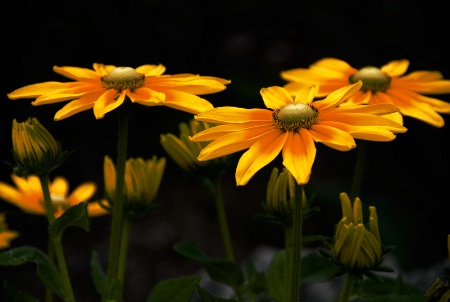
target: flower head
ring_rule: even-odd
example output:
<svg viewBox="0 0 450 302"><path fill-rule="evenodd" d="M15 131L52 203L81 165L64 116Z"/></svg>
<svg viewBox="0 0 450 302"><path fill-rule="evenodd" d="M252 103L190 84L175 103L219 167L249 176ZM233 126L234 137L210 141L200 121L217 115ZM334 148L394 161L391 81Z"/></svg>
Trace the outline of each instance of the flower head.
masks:
<svg viewBox="0 0 450 302"><path fill-rule="evenodd" d="M156 205L155 202L164 172L167 159L154 156L150 159L145 160L141 158L129 158L126 163L125 172L125 213L129 214L144 214L154 209ZM104 172L105 190L108 201L113 204L115 199L116 177L116 169L113 162L109 156L105 156L104 161Z"/></svg>
<svg viewBox="0 0 450 302"><path fill-rule="evenodd" d="M320 88L317 96L325 96L337 89L359 81L363 82L360 90L349 98L347 104L394 104L401 110L391 117L402 124L402 115L415 118L436 127L444 127L444 120L438 113L450 114L450 103L424 95L446 94L450 92L450 80L445 80L439 71L417 71L404 75L409 65L409 61L404 59L390 62L380 68L369 66L358 69L352 67L346 62L333 58L325 58L314 63L308 68L298 68L285 71L281 73L281 77L290 82L284 86L294 96L302 87L317 84Z"/></svg>
<svg viewBox="0 0 450 302"><path fill-rule="evenodd" d="M0 213L0 249L4 249L9 247L10 245L10 241L18 237L19 233L18 232L9 230L5 220L5 217L3 213Z"/></svg>
<svg viewBox="0 0 450 302"><path fill-rule="evenodd" d="M332 251L339 265L351 271L360 271L369 270L379 265L382 259L383 254L378 226L378 217L374 206L369 207L370 212L368 228L366 228L363 223L362 205L360 199L356 197L352 208L350 200L346 193L341 193L340 198L342 207L343 217L339 223L334 238L334 243Z"/></svg>
<svg viewBox="0 0 450 302"><path fill-rule="evenodd" d="M20 177L13 174L11 177L16 187L0 181L0 198L20 208L27 213L39 215L46 215L46 211L42 189L39 177L35 176L24 177ZM79 186L69 194L69 184L66 178L59 176L49 183L49 189L55 217L59 217L70 207L82 202L86 202L95 194L96 186L93 182L85 182ZM89 216L97 216L109 213L96 202L88 202L88 212Z"/></svg>
<svg viewBox="0 0 450 302"><path fill-rule="evenodd" d="M233 107L218 107L199 114L195 116L197 120L221 125L208 129L194 135L191 139L195 141L213 141L200 152L198 160L207 160L219 157L249 148L240 158L236 171L236 179L237 185L245 185L255 173L275 159L281 151L283 158L283 164L294 177L298 184L304 184L308 182L316 153L314 142L320 142L332 148L342 151L347 151L356 147L354 138L376 141L392 141L395 137L395 133L405 132L406 128L391 120L381 116L398 110L394 105L388 104L356 106L342 108L338 106L359 89L363 85L359 82L339 89L329 95L325 99L312 102L319 88L316 86L304 87L294 99L284 88L276 86L262 89L261 94L267 109L245 109Z"/></svg>
<svg viewBox="0 0 450 302"><path fill-rule="evenodd" d="M61 120L80 112L93 108L94 114L97 119L103 118L105 114L122 105L127 97L134 103L149 106L163 105L180 110L195 114L213 107L208 101L198 96L223 91L231 81L214 77L189 74L164 75L165 69L164 65L143 65L136 68L126 67L117 67L113 65L105 65L94 63L93 69L66 66L62 67L54 66L53 70L57 73L76 81L70 82L46 82L29 85L18 89L8 94L9 99L36 98L32 105L41 105L72 100L56 113L54 120Z"/></svg>
<svg viewBox="0 0 450 302"><path fill-rule="evenodd" d="M35 118L30 118L23 122L19 123L14 118L12 128L12 137L13 153L16 163L14 171L18 176L38 175L49 172L62 164L69 154L70 153L64 152L63 153L60 145L43 125Z"/></svg>
<svg viewBox="0 0 450 302"><path fill-rule="evenodd" d="M185 171L195 171L200 169L204 170L210 168L217 172L227 164L227 157L222 157L214 159L210 161L199 161L197 158L200 152L207 144L206 142L195 142L189 139L190 137L204 130L211 128L212 125L205 122L196 121L194 118L188 124L183 122L179 124L180 133L178 137L171 133L163 134L160 135L160 141L163 148L177 165Z"/></svg>

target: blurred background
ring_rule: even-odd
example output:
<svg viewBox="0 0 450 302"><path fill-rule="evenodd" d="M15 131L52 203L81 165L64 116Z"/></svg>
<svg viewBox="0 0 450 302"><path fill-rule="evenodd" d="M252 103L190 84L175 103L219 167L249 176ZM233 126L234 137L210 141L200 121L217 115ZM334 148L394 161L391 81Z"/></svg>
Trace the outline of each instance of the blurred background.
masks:
<svg viewBox="0 0 450 302"><path fill-rule="evenodd" d="M93 63L135 67L146 64L164 64L167 74L190 73L220 77L233 81L224 92L203 96L215 106L237 106L245 108L264 108L260 88L285 84L280 75L280 71L309 65L324 57L340 58L357 69L369 65L380 67L392 60L410 59L409 72L419 70L437 70L450 80L449 18L443 4L431 5L430 1L374 1L369 5L359 1L257 1L189 0L181 1L130 0L126 1L62 1L56 4L34 1L12 1L1 22L2 44L0 119L0 161L11 161L11 120L23 121L34 116L74 155L64 165L53 172L51 178L60 175L69 179L71 191L84 181L94 181L99 186L95 198L103 197L103 157L108 154L115 159L117 132L117 116L113 111L97 121L90 109L62 121L54 122L52 117L65 103L34 107L30 99L10 100L6 94L25 85L48 81L70 81L52 71L53 65L92 68ZM422 276L412 281L425 288L438 275L448 257L447 236L450 232L448 203L450 116L444 115L447 126L439 129L405 116L404 124L409 130L390 143L369 143L361 194L364 210L371 204L377 207L382 242L397 248L390 254L400 274ZM160 190L161 206L157 213L137 219L130 240L125 293L126 301L144 301L156 283L168 278L199 273L200 266L174 252L171 247L180 241L193 240L211 257L224 257L213 197L197 179L188 179L169 157ZM255 219L254 215L261 212L267 184L272 167L281 167L281 157L256 174L245 187L236 187L233 167L223 175L224 199L237 261L243 263L260 256L259 251L275 251L284 247L283 231L277 226ZM357 150L341 152L317 145L318 151L306 192L314 197L314 204L322 211L305 222L305 234L333 236L333 227L342 217L338 193L350 191ZM89 263L92 251L96 250L103 265L107 264L110 216L92 218L90 232L69 228L63 241L73 286L79 301L100 301L90 278ZM190 121L193 115L164 107L148 107L132 105L133 118L130 123L128 157L166 156L159 142L161 132L178 134L178 123ZM31 245L47 250L46 217L29 215L0 200L0 211L5 213L9 229L20 231L20 237L12 241L12 247ZM35 264L27 264L19 267L0 267L0 281L7 280L24 290L42 297L44 290L35 275ZM0 181L11 183L11 168L0 164ZM439 99L450 101L450 95L440 95ZM423 279L426 272L431 272L431 279Z"/></svg>

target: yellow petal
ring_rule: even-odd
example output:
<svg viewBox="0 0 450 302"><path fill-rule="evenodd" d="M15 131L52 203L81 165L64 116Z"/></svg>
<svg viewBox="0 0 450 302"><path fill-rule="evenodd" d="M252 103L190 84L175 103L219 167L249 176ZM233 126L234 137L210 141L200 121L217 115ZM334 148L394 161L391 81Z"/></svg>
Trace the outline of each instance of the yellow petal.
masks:
<svg viewBox="0 0 450 302"><path fill-rule="evenodd" d="M53 194L61 196L66 197L68 193L69 187L68 180L63 177L59 176L54 179L53 182L50 183L49 188L51 194Z"/></svg>
<svg viewBox="0 0 450 302"><path fill-rule="evenodd" d="M272 87L265 88L261 88L260 93L264 101L266 107L274 110L282 107L289 103L293 103L293 99L292 97L288 92L288 91L281 87L276 86L272 86Z"/></svg>
<svg viewBox="0 0 450 302"><path fill-rule="evenodd" d="M272 111L265 109L247 109L235 107L229 107L228 106L215 108L201 113L195 116L195 119L199 121L214 123L246 123L252 121L261 121L265 122L269 121L272 122Z"/></svg>
<svg viewBox="0 0 450 302"><path fill-rule="evenodd" d="M88 204L88 209L87 209L89 217L95 217L107 214L111 213L110 212L106 210L101 206L100 206L98 202L91 202L89 203ZM104 201L102 202L106 203L108 202Z"/></svg>
<svg viewBox="0 0 450 302"><path fill-rule="evenodd" d="M258 139L241 157L238 163L235 176L237 185L240 186L246 185L255 173L275 159L282 149L288 136L288 132L280 134L280 130L276 129L267 133Z"/></svg>
<svg viewBox="0 0 450 302"><path fill-rule="evenodd" d="M166 98L166 95L163 93L151 90L152 89L144 88L140 88L138 89L137 89L133 92L128 92L127 94L130 98L132 102L135 102L142 105L148 106L163 105Z"/></svg>
<svg viewBox="0 0 450 302"><path fill-rule="evenodd" d="M249 130L237 132L230 133L226 135L220 137L215 140L205 147L200 153L197 160L207 160L230 154L236 152L249 148L258 138L264 135L270 131L274 130L273 126L263 126L261 127L256 127Z"/></svg>
<svg viewBox="0 0 450 302"><path fill-rule="evenodd" d="M352 149L356 147L355 141L352 136L348 133L344 131L340 130L336 128L323 125L314 125L309 131L313 138L315 142L320 142L332 148L336 149L340 151L347 151Z"/></svg>
<svg viewBox="0 0 450 302"><path fill-rule="evenodd" d="M204 130L195 134L194 136L190 137L190 140L197 142L204 141L209 141L214 140L220 137L229 133L243 131L250 130L254 128L266 126L268 127L272 127L272 122L247 122L249 123L237 124L231 124L215 126Z"/></svg>
<svg viewBox="0 0 450 302"><path fill-rule="evenodd" d="M95 71L90 69L77 67L65 66L62 67L54 66L53 69L55 72L68 78L75 80L89 80L100 81L100 78L102 76Z"/></svg>
<svg viewBox="0 0 450 302"><path fill-rule="evenodd" d="M122 91L117 99L116 100L117 95L117 91L115 90L108 90L103 94L96 100L93 108L96 119L100 119L103 118L106 113L112 110L113 110L119 106L124 102L125 96L126 91Z"/></svg>
<svg viewBox="0 0 450 302"><path fill-rule="evenodd" d="M23 194L13 187L8 184L1 182L0 183L0 199L2 199L5 201L12 203L16 205L20 203L20 201L24 198Z"/></svg>
<svg viewBox="0 0 450 302"><path fill-rule="evenodd" d="M143 65L136 68L135 70L139 73L143 74L147 77L159 76L163 74L164 73L166 69L164 65L160 64L158 65Z"/></svg>
<svg viewBox="0 0 450 302"><path fill-rule="evenodd" d="M95 193L97 188L95 184L90 182L86 182L88 183L84 183L79 186L67 197L67 201L68 201L70 205L75 205L81 202L85 202L89 200Z"/></svg>
<svg viewBox="0 0 450 302"><path fill-rule="evenodd" d="M7 94L8 98L15 100L15 99L26 98L34 98L53 92L53 91L62 89L67 87L66 83L54 82L46 82L42 83L39 83L25 86L21 88L15 90L11 93Z"/></svg>
<svg viewBox="0 0 450 302"><path fill-rule="evenodd" d="M162 91L166 94L166 99L164 105L168 107L183 111L194 114L197 114L213 108L213 105L208 101L195 95L188 93L180 91L172 90L168 90L166 91Z"/></svg>
<svg viewBox="0 0 450 302"><path fill-rule="evenodd" d="M299 91L295 98L295 102L298 103L308 104L312 102L315 96L317 95L319 87L316 85L312 85L314 86L309 86L304 88Z"/></svg>
<svg viewBox="0 0 450 302"><path fill-rule="evenodd" d="M313 140L309 133L306 129L301 129L299 133L290 133L282 150L283 164L295 178L298 184L305 184L309 181L312 165L313 165L316 153L316 148Z"/></svg>
<svg viewBox="0 0 450 302"><path fill-rule="evenodd" d="M389 141L394 140L396 136L390 130L385 127L379 126L355 126L337 122L332 121L322 122L321 124L341 130L350 134L353 138L374 141Z"/></svg>
<svg viewBox="0 0 450 302"><path fill-rule="evenodd" d="M65 105L63 108L56 112L55 117L54 115L54 120L57 121L64 119L73 115L80 112L93 108L95 102L98 98L98 96L94 95L90 95L81 98L77 100L72 101Z"/></svg>
<svg viewBox="0 0 450 302"><path fill-rule="evenodd" d="M381 70L391 76L396 77L403 75L406 71L409 65L409 61L405 59L402 60L392 61L385 65L381 67Z"/></svg>
<svg viewBox="0 0 450 302"><path fill-rule="evenodd" d="M321 111L325 110L328 108L334 108L338 106L343 102L347 100L347 99L358 91L362 87L362 83L360 80L359 82L354 84L348 85L332 92L323 100L317 101L314 102L314 106Z"/></svg>
<svg viewBox="0 0 450 302"><path fill-rule="evenodd" d="M160 89L164 91L169 89L172 90L181 91L192 94L199 95L209 94L222 91L226 88L225 84L229 84L231 81L214 77L194 75L192 74L179 74L177 75L169 76L169 75L157 77L149 78L146 79L146 87L155 90L160 91Z"/></svg>

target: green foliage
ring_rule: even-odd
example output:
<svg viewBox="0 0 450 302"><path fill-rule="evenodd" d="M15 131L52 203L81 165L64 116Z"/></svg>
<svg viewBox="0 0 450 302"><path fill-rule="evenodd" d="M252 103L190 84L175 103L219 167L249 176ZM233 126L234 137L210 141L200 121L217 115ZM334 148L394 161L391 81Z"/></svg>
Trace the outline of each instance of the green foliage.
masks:
<svg viewBox="0 0 450 302"><path fill-rule="evenodd" d="M275 301L285 301L286 296L285 287L285 274L286 252L285 250L281 250L274 255L272 259L267 271L267 284L269 292L272 297Z"/></svg>
<svg viewBox="0 0 450 302"><path fill-rule="evenodd" d="M200 281L201 277L199 276L185 276L166 280L160 282L156 285L153 290L147 301L150 302L174 301L181 302L189 302L191 299L196 289L196 284Z"/></svg>
<svg viewBox="0 0 450 302"><path fill-rule="evenodd" d="M61 240L62 235L65 229L70 226L73 226L81 228L88 232L89 228L89 222L90 224L89 217L87 211L87 206L88 206L86 202L82 202L69 208L57 219L50 225L49 232L50 237L56 240Z"/></svg>
<svg viewBox="0 0 450 302"><path fill-rule="evenodd" d="M197 290L202 302L237 302L237 300L233 299L226 299L218 297L215 296L208 292L199 285L197 284L196 286Z"/></svg>
<svg viewBox="0 0 450 302"><path fill-rule="evenodd" d="M199 263L204 267L211 279L217 282L222 283L228 285L232 287L236 287L244 283L244 275L242 270L238 264L228 261L220 259L211 258L204 254L196 244L195 242L191 241L187 241L174 245L174 250L180 254Z"/></svg>
<svg viewBox="0 0 450 302"><path fill-rule="evenodd" d="M39 302L39 300L28 294L21 291L17 288L8 282L5 281L3 285L4 290L3 299L4 301L13 302Z"/></svg>
<svg viewBox="0 0 450 302"><path fill-rule="evenodd" d="M96 291L101 295L105 292L106 284L106 275L101 266L99 262L98 255L96 251L93 251L91 258L90 264L91 268L91 277L95 287Z"/></svg>
<svg viewBox="0 0 450 302"><path fill-rule="evenodd" d="M37 267L36 271L37 275L46 287L50 288L54 293L63 298L65 297L60 274L58 270L46 255L38 249L33 247L29 247L25 246L12 249L0 253L0 265L7 266L15 266L24 264L28 262L36 263Z"/></svg>

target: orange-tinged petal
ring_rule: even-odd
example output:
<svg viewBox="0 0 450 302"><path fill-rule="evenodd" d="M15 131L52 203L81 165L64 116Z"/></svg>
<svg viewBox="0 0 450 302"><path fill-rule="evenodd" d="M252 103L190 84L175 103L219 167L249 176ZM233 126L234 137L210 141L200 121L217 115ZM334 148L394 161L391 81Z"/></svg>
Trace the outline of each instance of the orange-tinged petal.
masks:
<svg viewBox="0 0 450 302"><path fill-rule="evenodd" d="M256 141L241 157L238 163L236 171L236 181L238 186L246 185L255 173L275 159L283 148L289 134L288 132L282 133L277 129L267 132L267 133Z"/></svg>
<svg viewBox="0 0 450 302"><path fill-rule="evenodd" d="M315 142L320 142L332 148L336 149L340 151L347 151L352 149L356 147L355 142L351 134L336 128L323 125L314 125L309 131Z"/></svg>
<svg viewBox="0 0 450 302"><path fill-rule="evenodd" d="M334 108L346 100L352 95L356 93L362 86L362 82L360 81L354 84L348 85L330 93L325 99L318 101L314 101L314 105L319 111L323 111L327 109L328 108Z"/></svg>
<svg viewBox="0 0 450 302"><path fill-rule="evenodd" d="M397 77L403 75L406 71L409 65L409 61L405 59L402 60L392 61L385 65L380 68L381 70L382 71L393 77Z"/></svg>
<svg viewBox="0 0 450 302"><path fill-rule="evenodd" d="M95 193L97 188L95 184L90 182L88 182L82 184L75 189L67 198L67 200L71 206L75 205L81 202L85 202L89 200Z"/></svg>
<svg viewBox="0 0 450 302"><path fill-rule="evenodd" d="M313 140L307 129L301 129L299 133L290 133L282 150L283 164L290 172L294 177L299 185L301 184L305 184L309 181L311 170L316 154L316 148Z"/></svg>
<svg viewBox="0 0 450 302"><path fill-rule="evenodd" d="M60 195L58 196L66 197L68 193L69 189L69 185L67 179L64 178L59 176L59 177L54 178L53 182L50 183L49 188L51 194Z"/></svg>
<svg viewBox="0 0 450 302"><path fill-rule="evenodd" d="M437 71L414 71L400 78L396 78L392 80L398 81L415 82L430 82L438 81L443 79L443 76L441 72Z"/></svg>
<svg viewBox="0 0 450 302"><path fill-rule="evenodd" d="M360 104L365 105L371 103L372 96L372 92L370 91L364 92L360 90L353 95L345 102L340 105L355 104Z"/></svg>
<svg viewBox="0 0 450 302"><path fill-rule="evenodd" d="M317 94L318 92L319 86L315 85L307 87L306 87L300 90L296 96L295 98L295 102L298 103L308 104L312 102L314 98Z"/></svg>
<svg viewBox="0 0 450 302"><path fill-rule="evenodd" d="M261 88L260 93L264 101L266 107L274 110L282 107L289 103L293 103L293 99L292 97L288 92L288 91L281 87L276 86L272 86L272 87L265 88Z"/></svg>
<svg viewBox="0 0 450 302"><path fill-rule="evenodd" d="M111 213L110 212L106 210L97 202L91 202L89 203L88 204L88 209L87 209L89 217L95 217L107 214Z"/></svg>
<svg viewBox="0 0 450 302"><path fill-rule="evenodd" d="M66 83L54 82L45 82L43 83L39 83L25 86L15 90L7 95L12 100L23 98L34 98L53 92L53 91L67 88Z"/></svg>
<svg viewBox="0 0 450 302"><path fill-rule="evenodd" d="M95 102L98 98L98 96L96 95L88 95L90 96L85 96L77 100L72 101L65 105L63 108L56 112L55 117L54 115L54 120L57 121L64 119L73 115L80 112L93 108Z"/></svg>
<svg viewBox="0 0 450 302"><path fill-rule="evenodd" d="M264 135L269 132L274 130L273 126L264 126L262 127L256 127L248 130L237 132L230 133L220 137L215 140L202 149L198 157L198 160L207 160L223 156L243 150L248 148L260 137Z"/></svg>
<svg viewBox="0 0 450 302"><path fill-rule="evenodd" d="M136 68L135 70L139 73L143 74L147 77L158 76L162 75L165 71L166 70L165 66L161 64L156 65L152 65L148 64L147 65L143 65Z"/></svg>
<svg viewBox="0 0 450 302"><path fill-rule="evenodd" d="M56 73L60 74L68 78L75 80L99 81L100 81L101 75L96 72L93 70L85 68L66 66L61 67L55 66L54 65L53 69Z"/></svg>
<svg viewBox="0 0 450 302"><path fill-rule="evenodd" d="M339 122L335 121L328 121L322 123L323 125L335 128L351 134L352 137L358 139L363 139L373 141L392 141L396 137L391 130L386 127L378 126L357 126L349 124ZM382 118L388 121L394 123L396 123L390 119Z"/></svg>
<svg viewBox="0 0 450 302"><path fill-rule="evenodd" d="M20 203L20 202L23 198L23 194L13 187L5 183L1 182L0 183L0 198L4 200L5 201L12 203L16 205Z"/></svg>
<svg viewBox="0 0 450 302"><path fill-rule="evenodd" d="M149 106L163 105L166 98L166 94L159 92L146 88L140 88L138 89L137 89L133 92L129 92L126 94L130 97L131 101L142 105Z"/></svg>
<svg viewBox="0 0 450 302"><path fill-rule="evenodd" d="M335 111L329 110L325 113L321 114L321 119L327 119L328 116L332 116L335 113L351 113L349 114L355 113L359 113L379 115L383 115L392 113L399 112L399 108L393 104L385 103L378 103L380 104L365 105L343 106L336 108Z"/></svg>
<svg viewBox="0 0 450 302"><path fill-rule="evenodd" d="M124 102L125 96L126 91L122 91L116 101L116 98L118 94L116 90L108 90L103 94L96 100L93 108L96 119L100 119L103 118L106 113L116 108L122 104Z"/></svg>
<svg viewBox="0 0 450 302"><path fill-rule="evenodd" d="M214 123L245 123L251 121L260 121L264 122L271 121L272 123L272 111L265 109L247 109L235 107L229 107L228 106L215 108L201 113L195 116L195 119L199 121Z"/></svg>
<svg viewBox="0 0 450 302"><path fill-rule="evenodd" d="M272 122L247 122L249 123L237 124L231 124L215 126L194 134L194 136L190 137L191 140L196 142L203 141L210 141L218 138L224 135L234 132L249 130L253 128L259 127L263 126L272 127Z"/></svg>
<svg viewBox="0 0 450 302"><path fill-rule="evenodd" d="M178 74L176 75L168 75L146 79L146 87L159 91L160 90L165 90L169 89L181 91L188 93L199 95L209 94L222 91L226 88L225 84L229 84L231 81L219 78L206 76L202 76L190 74Z"/></svg>
<svg viewBox="0 0 450 302"><path fill-rule="evenodd" d="M172 90L168 90L166 91L161 91L166 94L166 99L164 105L172 108L190 113L195 114L214 108L212 104L208 101L195 95L188 93L180 91Z"/></svg>

